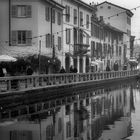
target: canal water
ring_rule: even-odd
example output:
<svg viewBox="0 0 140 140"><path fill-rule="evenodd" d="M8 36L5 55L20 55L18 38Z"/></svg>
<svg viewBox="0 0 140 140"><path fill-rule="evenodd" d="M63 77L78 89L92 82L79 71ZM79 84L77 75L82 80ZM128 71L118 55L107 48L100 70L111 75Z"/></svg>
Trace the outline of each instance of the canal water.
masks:
<svg viewBox="0 0 140 140"><path fill-rule="evenodd" d="M114 84L103 87L94 88L92 87L82 90L75 91L74 90L75 94L72 93L73 98L67 97L66 101L65 99L56 99L61 105L55 106L57 107L52 107L41 112L30 115L24 116L20 116L17 118L6 120L0 121L0 140L139 140L140 138L140 83L137 81L126 82L126 81L118 84ZM69 99L73 99L73 101L69 101ZM65 100L64 104L63 100Z"/></svg>

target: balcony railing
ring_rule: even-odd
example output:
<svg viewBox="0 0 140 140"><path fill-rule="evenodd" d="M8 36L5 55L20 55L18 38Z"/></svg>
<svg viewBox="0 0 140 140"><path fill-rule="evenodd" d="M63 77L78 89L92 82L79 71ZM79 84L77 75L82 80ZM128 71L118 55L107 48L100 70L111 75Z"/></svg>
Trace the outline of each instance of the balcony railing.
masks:
<svg viewBox="0 0 140 140"><path fill-rule="evenodd" d="M88 51L89 44L74 44L74 55L85 55Z"/></svg>

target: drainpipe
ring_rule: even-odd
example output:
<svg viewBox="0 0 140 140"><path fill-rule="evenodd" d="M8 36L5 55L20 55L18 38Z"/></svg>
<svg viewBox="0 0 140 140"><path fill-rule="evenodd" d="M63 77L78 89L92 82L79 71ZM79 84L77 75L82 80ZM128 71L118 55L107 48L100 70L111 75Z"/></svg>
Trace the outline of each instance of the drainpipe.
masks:
<svg viewBox="0 0 140 140"><path fill-rule="evenodd" d="M9 46L11 46L11 0L9 0Z"/></svg>

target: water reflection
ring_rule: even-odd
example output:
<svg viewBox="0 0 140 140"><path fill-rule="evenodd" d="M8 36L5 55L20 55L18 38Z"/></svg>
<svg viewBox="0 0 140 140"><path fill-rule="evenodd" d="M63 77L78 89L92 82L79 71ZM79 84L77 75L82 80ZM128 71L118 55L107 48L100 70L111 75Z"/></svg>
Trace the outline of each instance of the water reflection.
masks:
<svg viewBox="0 0 140 140"><path fill-rule="evenodd" d="M139 132L140 124L138 124L140 116L140 92L139 87L139 83L134 82L130 83L121 85L117 85L105 88L97 89L92 89L78 92L74 95L73 102L68 101L61 105L62 106L53 107L53 102L51 108L45 111L41 111L38 113L33 113L27 116L21 117L20 116L14 119L9 120L5 121L1 121L0 126L0 139L3 140L68 140L66 139L73 140L111 140L134 139L134 140L138 139L140 135ZM62 99L59 103L63 103Z"/></svg>

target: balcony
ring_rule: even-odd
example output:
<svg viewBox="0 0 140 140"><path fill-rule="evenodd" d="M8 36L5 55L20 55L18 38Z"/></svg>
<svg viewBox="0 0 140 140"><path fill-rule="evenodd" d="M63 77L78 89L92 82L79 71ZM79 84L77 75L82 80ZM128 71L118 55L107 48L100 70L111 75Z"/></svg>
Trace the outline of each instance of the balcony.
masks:
<svg viewBox="0 0 140 140"><path fill-rule="evenodd" d="M89 44L74 44L74 55L76 55L77 57L77 55L81 56L82 55L86 55L89 50L88 51Z"/></svg>

